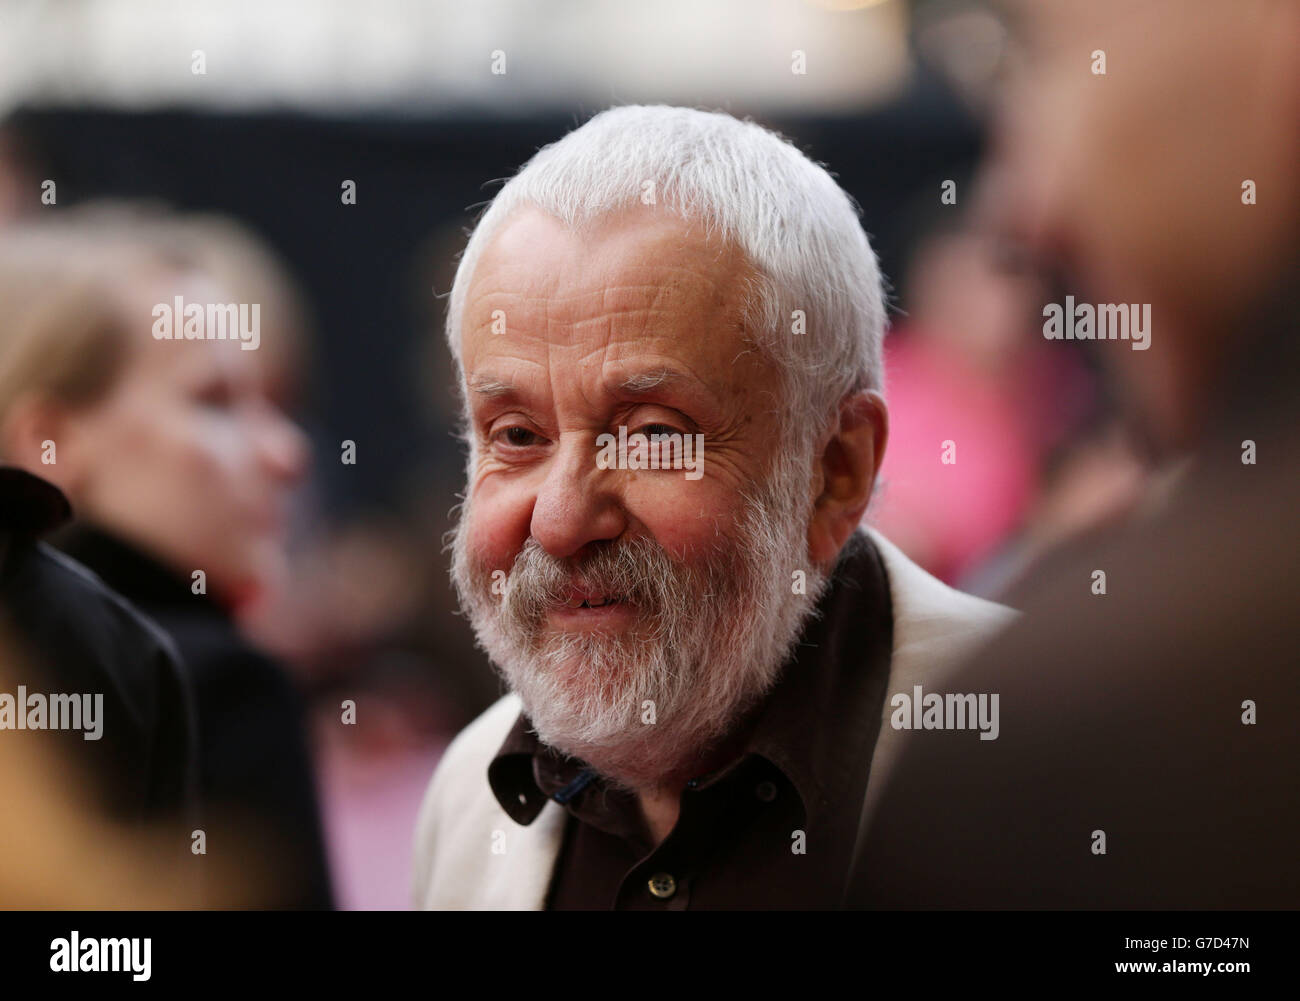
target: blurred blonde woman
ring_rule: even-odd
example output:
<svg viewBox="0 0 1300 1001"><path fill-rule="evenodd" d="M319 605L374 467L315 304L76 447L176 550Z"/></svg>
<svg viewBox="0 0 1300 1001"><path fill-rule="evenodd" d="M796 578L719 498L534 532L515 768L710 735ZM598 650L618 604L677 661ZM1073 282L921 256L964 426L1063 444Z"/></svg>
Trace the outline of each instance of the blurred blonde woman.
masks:
<svg viewBox="0 0 1300 1001"><path fill-rule="evenodd" d="M176 217L132 207L107 205L62 211L53 219L0 232L0 458L57 484L71 500L77 522L57 543L156 621L174 640L195 690L199 737L199 787L204 821L215 827L248 820L265 833L261 848L278 861L283 878L271 903L285 908L325 908L333 904L300 700L286 673L239 634L233 615L272 588L285 569L288 501L309 460L305 438L276 405L272 385L297 322L296 304L275 260L253 237L233 223L212 218ZM234 320L219 340L210 324L223 315Z"/></svg>

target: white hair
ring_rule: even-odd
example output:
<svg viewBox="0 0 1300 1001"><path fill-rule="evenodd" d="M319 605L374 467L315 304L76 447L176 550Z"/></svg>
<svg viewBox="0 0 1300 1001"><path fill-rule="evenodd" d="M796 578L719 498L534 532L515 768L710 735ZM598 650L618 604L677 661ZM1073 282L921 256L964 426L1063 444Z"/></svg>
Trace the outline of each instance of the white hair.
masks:
<svg viewBox="0 0 1300 1001"><path fill-rule="evenodd" d="M607 110L533 156L496 196L475 227L459 265L450 296L446 333L464 390L460 354L462 313L476 262L498 228L519 206L534 206L574 229L639 202L648 189L659 203L738 246L759 276L744 304L747 328L756 345L778 366L786 395L785 428L806 441L834 423L838 401L853 391L882 388L881 349L886 323L885 293L877 259L860 224L857 206L827 171L774 132L724 113L665 106L623 106ZM803 311L804 333L796 333L795 310Z"/></svg>

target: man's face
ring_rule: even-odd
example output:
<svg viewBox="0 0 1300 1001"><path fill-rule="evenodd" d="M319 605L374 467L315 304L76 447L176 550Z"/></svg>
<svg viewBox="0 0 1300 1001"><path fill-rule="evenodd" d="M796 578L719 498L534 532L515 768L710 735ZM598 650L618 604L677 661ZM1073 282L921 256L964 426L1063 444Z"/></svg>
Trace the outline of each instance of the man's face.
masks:
<svg viewBox="0 0 1300 1001"><path fill-rule="evenodd" d="M1008 0L1015 42L988 165L985 209L998 229L1076 282L1067 291L1093 302L1150 303L1153 319L1151 350L1139 353L1097 345L1121 370L1152 416L1172 430L1181 420L1178 384L1208 377L1224 346L1213 341L1266 286L1290 240L1297 212L1297 102L1287 68L1295 63L1295 19L1284 0L1089 0L1085 3ZM1242 184L1255 181L1259 204L1243 205ZM1105 74L1095 73L1096 51L1104 52Z"/></svg>
<svg viewBox="0 0 1300 1001"><path fill-rule="evenodd" d="M464 304L462 354L474 447L467 500L455 542L455 579L480 639L523 701L542 739L571 753L597 745L635 744L639 734L710 736L772 680L805 608L788 594L792 571L805 566L809 479L771 473L781 447L781 386L775 369L742 337L743 296L751 273L738 250L710 239L669 212L639 206L579 234L533 208L519 211L501 227L478 261ZM703 442L702 475L691 479L683 469L601 468L597 438L624 428L628 435L676 433ZM655 726L643 724L645 701L654 701Z"/></svg>

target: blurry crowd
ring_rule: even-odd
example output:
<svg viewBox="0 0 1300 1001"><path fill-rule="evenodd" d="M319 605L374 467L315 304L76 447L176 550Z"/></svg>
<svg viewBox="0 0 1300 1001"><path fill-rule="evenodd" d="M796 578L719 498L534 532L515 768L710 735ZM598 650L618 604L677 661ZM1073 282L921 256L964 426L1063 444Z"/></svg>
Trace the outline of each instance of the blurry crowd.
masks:
<svg viewBox="0 0 1300 1001"><path fill-rule="evenodd" d="M216 858L201 871L231 874L229 844L241 843L240 873L268 868L275 877L257 882L259 899L279 907L403 906L413 810L443 744L481 705L436 672L432 655L402 654L403 630L417 637L440 584L437 533L414 539L362 526L327 535L313 501L308 440L291 418L307 343L306 312L281 263L249 229L229 219L169 212L155 205L120 202L91 203L42 215L11 194L0 230L0 457L7 475L30 474L56 490L32 503L72 509L48 516L44 540L86 567L164 630L193 689L198 768L193 787L150 804L150 814L180 822L183 813L204 836L191 854ZM207 304L256 304L257 347L235 336L182 340L184 303ZM6 645L5 677L27 682L34 661L58 674L66 655L53 637L19 621ZM223 900L224 880L204 879L199 902ZM179 307L174 338L163 338L162 312ZM72 757L103 760L97 745L86 744ZM22 184L11 156L6 191ZM145 882L139 905L156 899ZM26 837L38 836L39 826L24 822Z"/></svg>

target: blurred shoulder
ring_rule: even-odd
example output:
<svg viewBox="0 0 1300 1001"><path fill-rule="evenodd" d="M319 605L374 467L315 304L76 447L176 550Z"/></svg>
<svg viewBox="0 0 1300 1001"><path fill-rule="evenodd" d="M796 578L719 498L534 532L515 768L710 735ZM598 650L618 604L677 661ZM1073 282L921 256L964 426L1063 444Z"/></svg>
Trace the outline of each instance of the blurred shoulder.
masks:
<svg viewBox="0 0 1300 1001"><path fill-rule="evenodd" d="M60 642L121 661L125 667L156 656L173 663L178 659L170 636L122 596L108 587L93 571L44 542L34 542L15 555L6 582L6 603L22 628L48 621L46 636L60 635Z"/></svg>
<svg viewBox="0 0 1300 1001"><path fill-rule="evenodd" d="M1020 614L1008 607L958 590L937 579L911 560L896 546L876 530L867 528L866 532L879 553L889 579L894 621L894 658L915 656L950 658L960 656L999 632Z"/></svg>
<svg viewBox="0 0 1300 1001"><path fill-rule="evenodd" d="M177 648L168 634L82 564L44 543L17 539L6 554L0 602L33 667L54 690L103 693L105 745L115 750L96 754L95 761L108 769L109 799L129 813L156 808L168 809L189 803L194 789L196 732L193 697Z"/></svg>

